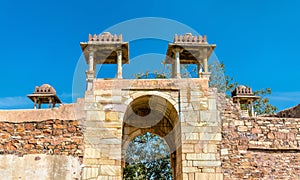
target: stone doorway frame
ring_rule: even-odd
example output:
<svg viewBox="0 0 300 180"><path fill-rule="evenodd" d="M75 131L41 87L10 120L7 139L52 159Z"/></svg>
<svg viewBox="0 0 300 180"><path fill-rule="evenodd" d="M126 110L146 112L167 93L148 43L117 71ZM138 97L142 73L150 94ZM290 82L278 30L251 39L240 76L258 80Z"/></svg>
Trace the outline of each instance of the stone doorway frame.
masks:
<svg viewBox="0 0 300 180"><path fill-rule="evenodd" d="M122 174L125 167L125 163L126 151L129 143L137 136L145 134L147 132L158 136L164 140L168 146L170 151L171 166L173 179L181 179L182 175L182 169L181 130L181 126L178 112L176 108L169 100L164 97L159 93L152 94L146 93L148 94L143 94L133 99L128 105L123 118L122 135Z"/></svg>

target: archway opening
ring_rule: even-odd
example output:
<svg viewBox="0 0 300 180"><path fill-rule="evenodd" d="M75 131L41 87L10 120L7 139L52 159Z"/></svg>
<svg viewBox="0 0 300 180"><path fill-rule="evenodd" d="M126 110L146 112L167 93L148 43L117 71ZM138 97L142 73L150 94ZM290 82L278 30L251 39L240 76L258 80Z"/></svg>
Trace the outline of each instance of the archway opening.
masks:
<svg viewBox="0 0 300 180"><path fill-rule="evenodd" d="M181 166L182 162L181 151L181 127L177 111L175 107L166 99L156 95L145 95L137 98L132 101L128 106L124 116L122 136L122 157L123 177L124 175L124 169L128 160L136 157L130 157L126 151L129 145L135 137L143 137L143 135L147 137L147 133L154 135L163 139L163 140L167 145L169 152L171 170L173 179L181 179L182 173ZM149 149L145 152L155 151L155 149ZM154 148L153 146L148 148Z"/></svg>
<svg viewBox="0 0 300 180"><path fill-rule="evenodd" d="M163 139L156 135L146 132L145 134L137 136L129 142L126 152L125 163L125 167L123 173L123 179L127 180L136 179L161 179L170 180L172 179L171 156L169 148L165 141Z"/></svg>

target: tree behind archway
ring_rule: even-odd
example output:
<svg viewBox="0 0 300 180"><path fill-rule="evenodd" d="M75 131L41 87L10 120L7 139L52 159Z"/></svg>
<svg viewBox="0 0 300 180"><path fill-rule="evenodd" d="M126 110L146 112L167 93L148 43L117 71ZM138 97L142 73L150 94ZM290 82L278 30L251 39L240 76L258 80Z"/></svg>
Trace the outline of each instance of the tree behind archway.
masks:
<svg viewBox="0 0 300 180"><path fill-rule="evenodd" d="M172 172L170 160L170 151L167 145L163 139L156 135L155 135L148 132L143 135L137 136L130 142L126 151L126 156L125 158L126 162L125 167L123 173L123 179L129 180L148 179L164 179L168 180L172 179Z"/></svg>

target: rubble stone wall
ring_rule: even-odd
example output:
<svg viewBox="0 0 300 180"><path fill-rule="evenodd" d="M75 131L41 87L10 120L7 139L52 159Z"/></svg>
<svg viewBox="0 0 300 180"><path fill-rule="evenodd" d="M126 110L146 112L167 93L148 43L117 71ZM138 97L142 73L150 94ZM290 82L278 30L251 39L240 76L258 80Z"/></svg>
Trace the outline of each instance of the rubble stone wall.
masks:
<svg viewBox="0 0 300 180"><path fill-rule="evenodd" d="M0 122L0 154L13 154L21 156L28 154L35 154L42 153L40 154L70 155L78 157L82 155L83 146L82 145L83 137L80 126L77 121L71 120L61 120L58 119L54 120L48 120L37 122L22 122L18 123L12 122Z"/></svg>
<svg viewBox="0 0 300 180"><path fill-rule="evenodd" d="M32 110L16 110L0 111L0 170L1 178L8 179L81 179L81 168L83 152L83 135L80 121L76 120L75 118L73 105L65 105L54 109Z"/></svg>
<svg viewBox="0 0 300 180"><path fill-rule="evenodd" d="M223 112L221 157L222 161L222 171L224 175L224 179L300 179L300 119L267 117L243 118L239 117L239 109L234 105L229 103Z"/></svg>

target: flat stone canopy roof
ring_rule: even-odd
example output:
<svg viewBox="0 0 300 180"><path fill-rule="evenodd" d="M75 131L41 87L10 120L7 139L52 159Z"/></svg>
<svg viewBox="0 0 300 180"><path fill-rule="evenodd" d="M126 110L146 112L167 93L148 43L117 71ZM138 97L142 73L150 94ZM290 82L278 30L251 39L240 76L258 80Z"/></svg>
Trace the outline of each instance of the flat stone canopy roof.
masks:
<svg viewBox="0 0 300 180"><path fill-rule="evenodd" d="M174 43L170 43L168 46L168 50L167 50L165 63L167 64L171 64L172 63L172 59L175 59L175 53L172 51L177 48L182 49L182 51L180 54L180 63L183 64L197 64L199 63L201 59L205 58L202 52L203 48L207 50L207 53L206 58L209 58L216 46L217 45L201 44L186 44Z"/></svg>
<svg viewBox="0 0 300 180"><path fill-rule="evenodd" d="M90 52L94 52L94 59L96 64L117 64L117 52L115 51L122 50L122 64L128 64L129 62L129 51L128 42L123 42L122 39L122 35L117 35L115 34L113 35L108 32L104 32L104 33L98 35L94 34L94 35L89 34L88 41L89 42L81 42L80 44L82 51L84 54L86 62L88 63L89 55Z"/></svg>
<svg viewBox="0 0 300 180"><path fill-rule="evenodd" d="M208 59L212 53L216 46L215 44L208 44L206 36L202 36L192 35L191 33L187 33L183 35L179 35L175 34L173 43L169 43L168 45L168 49L167 49L165 62L166 64L170 64L172 63L172 59L175 59L175 55L174 50L179 49L180 51L180 64L196 64L201 63L202 60L206 58Z"/></svg>

